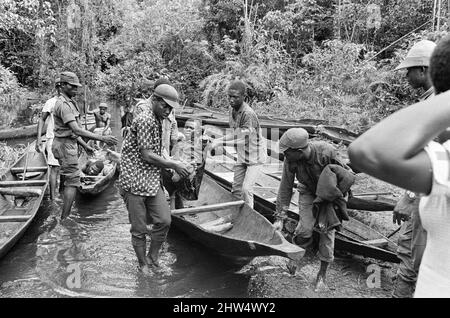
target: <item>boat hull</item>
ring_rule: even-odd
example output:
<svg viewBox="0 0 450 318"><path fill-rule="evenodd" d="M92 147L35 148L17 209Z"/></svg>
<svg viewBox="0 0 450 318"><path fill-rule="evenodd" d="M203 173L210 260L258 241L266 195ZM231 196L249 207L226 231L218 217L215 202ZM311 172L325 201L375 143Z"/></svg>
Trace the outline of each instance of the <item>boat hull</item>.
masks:
<svg viewBox="0 0 450 318"><path fill-rule="evenodd" d="M172 215L172 224L179 230L195 241L203 245L209 249L222 256L239 262L246 261L258 256L276 255L286 257L295 260L301 259L304 253L304 250L286 241L280 232L274 230L272 224L265 218L247 205L236 208L185 216ZM203 179L198 201L184 201L185 206L201 206L207 204L214 204L222 202L230 202L238 200L233 195L224 189L211 178L205 175ZM219 234L202 227L203 224L222 218L226 218L229 217L233 227L227 232Z"/></svg>
<svg viewBox="0 0 450 318"><path fill-rule="evenodd" d="M95 196L100 194L112 184L115 180L118 173L118 166L116 162L113 162L113 167L109 173L101 178L96 178L94 183L88 183L83 180L89 180L88 176L81 178L81 185L78 189L78 192L83 195L90 196ZM81 166L87 159L86 154L83 152L82 156L81 156L79 161Z"/></svg>
<svg viewBox="0 0 450 318"><path fill-rule="evenodd" d="M7 195L0 195L0 216L21 216L26 215L30 218L25 222L16 222L0 223L0 260L9 252L25 233L36 216L46 191L48 184L48 172L45 172L26 180L42 180L46 182L37 188L41 190L41 194L37 197L32 198L24 202L23 208L17 208L12 201L14 197ZM28 166L46 166L47 164L44 156L41 154L34 151L34 142L29 147L29 157ZM14 181L21 180L9 171L1 177L1 181ZM25 167L26 155L24 153L12 167Z"/></svg>
<svg viewBox="0 0 450 318"><path fill-rule="evenodd" d="M289 129L294 128L303 128L313 137L321 136L336 143L341 143L348 145L359 136L357 134L341 127L329 126L326 121L313 119L304 119L300 120L292 119L284 119L267 116L259 116L259 120L262 131L264 137L275 142ZM212 109L198 107L185 107L175 115L180 126L184 126L184 124L187 120L194 119L201 120L203 125L211 125L222 128L229 128L229 121L228 114Z"/></svg>
<svg viewBox="0 0 450 318"><path fill-rule="evenodd" d="M344 222L342 232L336 232L335 249L366 257L397 263L400 261L396 254L397 245L380 233L374 230L353 218L352 217L350 222ZM276 210L276 204L273 198L266 197L261 192L255 191L254 196L254 209L273 222L273 216ZM231 191L231 183L229 179L224 177L224 175L210 170L206 170L205 174L211 177L227 191ZM371 241L378 239L382 239L389 243L386 248L381 248L363 243L365 241ZM296 207L291 207L288 213L289 218L296 221L299 219L298 213L294 211Z"/></svg>

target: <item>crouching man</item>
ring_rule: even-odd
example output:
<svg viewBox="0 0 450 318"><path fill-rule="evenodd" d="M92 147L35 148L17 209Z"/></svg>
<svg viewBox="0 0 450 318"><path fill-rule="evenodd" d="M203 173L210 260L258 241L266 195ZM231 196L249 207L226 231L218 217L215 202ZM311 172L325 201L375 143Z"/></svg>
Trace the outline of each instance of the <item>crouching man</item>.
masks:
<svg viewBox="0 0 450 318"><path fill-rule="evenodd" d="M286 210L291 200L296 177L299 183L298 187L299 195L299 222L294 234L294 243L306 249L311 249L313 242L313 230L317 231L320 237L319 241L318 252L321 263L315 284L316 289L326 287L325 279L328 266L334 259L335 229L341 226L341 220L348 220L346 213L346 195L354 181L354 175L338 158L334 147L325 142L317 141L309 142L307 131L301 128L294 128L288 130L281 138L279 142L280 152L284 154L285 158L283 165L283 171L276 203L277 212L275 216L277 220L274 225L276 229L281 230L283 226L282 220L286 218Z"/></svg>

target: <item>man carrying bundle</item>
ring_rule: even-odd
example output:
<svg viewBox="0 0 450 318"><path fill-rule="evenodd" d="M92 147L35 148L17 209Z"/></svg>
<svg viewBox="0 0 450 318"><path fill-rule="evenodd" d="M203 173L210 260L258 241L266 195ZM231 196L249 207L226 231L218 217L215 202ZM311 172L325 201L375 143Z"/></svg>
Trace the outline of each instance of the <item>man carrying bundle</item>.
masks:
<svg viewBox="0 0 450 318"><path fill-rule="evenodd" d="M346 198L354 179L353 173L339 160L335 148L324 141L310 141L307 131L301 128L292 128L283 134L279 142L280 153L284 154L283 172L276 201L276 221L274 226L277 230L281 230L283 226L283 220L287 218L286 211L290 204L296 179L298 180L299 202L299 221L294 233L294 243L306 249L312 249L314 241L313 236L313 230L319 233L318 253L321 262L320 269L317 275L315 285L316 290L322 286L326 287L325 280L328 266L334 259L335 229L341 227L341 221L350 219L346 213Z"/></svg>
<svg viewBox="0 0 450 318"><path fill-rule="evenodd" d="M80 185L80 171L78 163L78 142L86 149L90 151L90 147L83 141L81 137L97 140L113 145L117 143L117 139L112 136L97 135L82 128L79 121L80 117L80 112L77 104L73 98L77 95L77 90L81 85L76 74L71 72L64 72L60 74L60 81L61 93L60 97L56 103L53 111L54 117L54 133L55 137L52 149L53 155L57 158L60 165L60 172L64 179L64 201L62 214L61 218L63 219L69 216L75 197L77 189Z"/></svg>
<svg viewBox="0 0 450 318"><path fill-rule="evenodd" d="M161 183L161 169L173 169L183 178L189 176L188 165L166 158L162 156L162 138L163 120L169 116L173 108L179 107L178 100L178 94L172 86L165 84L157 86L151 99L151 107L145 107L139 115L134 119L129 133L124 141L121 157L121 170L119 182L123 198L127 208L131 225L131 241L139 263L140 270L146 275L151 275L150 266L159 266L158 260L161 247L166 238L171 222L171 213ZM146 237L148 233L147 222L151 218L153 225L151 232L151 242L149 251L146 257Z"/></svg>

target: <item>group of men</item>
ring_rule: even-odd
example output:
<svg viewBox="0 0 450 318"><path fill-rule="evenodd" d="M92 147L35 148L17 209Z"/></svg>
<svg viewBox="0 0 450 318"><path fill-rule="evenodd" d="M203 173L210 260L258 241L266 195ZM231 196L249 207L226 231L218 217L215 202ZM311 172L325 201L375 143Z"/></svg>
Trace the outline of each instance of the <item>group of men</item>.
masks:
<svg viewBox="0 0 450 318"><path fill-rule="evenodd" d="M163 169L173 169L183 178L189 176L189 165L177 160L177 155L171 157L166 154L171 150L180 151L175 145L180 142L175 120L169 120L173 110L178 108L178 92L168 83L161 81L155 85L153 95L148 99L139 102L126 130L121 159L121 172L119 183L128 212L131 225L132 242L142 273L150 274L151 267L158 266L159 252L168 232L172 220L169 205L164 194L164 185L161 181ZM339 165L344 170L349 168L338 160L335 149L327 143L309 141L306 130L299 128L287 131L280 140L280 150L285 156L283 174L277 202L277 209L279 213L279 220L283 219L283 206L289 206L294 185L295 176L305 186L301 196L300 222L297 228L297 242L306 246L312 245L313 230L315 223L312 208L318 182L322 171L330 164ZM234 178L231 192L253 207L253 187L261 171L262 166L267 160L266 141L263 137L259 120L254 110L245 102L246 86L244 82L237 80L230 84L227 91L230 104L230 130L219 138L202 136L210 139L210 151L218 150L222 147L234 146L237 153L237 160L234 169ZM324 282L327 266L333 260L334 228L324 230L320 238L319 252L321 256L322 265L318 277L318 283ZM152 220L153 225L150 235L150 246L147 252L148 218ZM197 128L194 121L188 121L185 128L192 133ZM275 226L281 230L282 226L278 221ZM128 123L125 117L123 124Z"/></svg>
<svg viewBox="0 0 450 318"><path fill-rule="evenodd" d="M151 268L159 266L159 254L171 224L171 214L162 183L162 173L169 168L183 178L187 178L192 171L188 163L170 155L176 144L184 139L179 133L173 111L180 107L178 93L168 80L162 79L155 82L151 96L138 102L133 112L128 107L122 119L124 141L121 152L121 169L119 185L129 215L132 243L141 271L147 275L151 275ZM293 128L284 133L279 142L279 151L284 155L283 172L276 202L275 229L281 230L295 188L299 193L299 221L294 233L294 242L308 250L317 251L321 263L314 286L326 285L326 274L328 266L334 259L334 248L335 232L346 218L345 203L354 180L354 172L339 157L334 146L322 141L311 141L307 132L301 128ZM79 122L80 112L74 99L77 87L81 86L76 75L69 72L62 72L57 82L56 87L58 94L44 105L39 126L37 149L43 151L40 137L43 125L48 116L53 117L53 129L46 130L48 162L51 167L51 194L54 198L57 166L64 180L64 204L62 217L68 216L80 181L78 162L78 144L88 152L93 150L85 143L82 137L116 145L117 139L109 134L111 116L105 112L107 105L101 104L99 113L95 115L98 128L92 133L82 128ZM267 158L267 149L258 117L253 109L245 102L246 86L244 82L235 79L228 87L230 131L220 138L210 138L210 150L233 145L237 153L232 192L253 207L253 187ZM398 255L401 261L393 294L394 297L411 297L423 248L426 242L426 233L421 226L418 214L418 195L407 191L394 210L394 222L403 223L399 239ZM407 68L407 78L413 88L423 88L425 92L421 98L426 99L434 93L428 74L429 60L435 44L429 41L421 41L414 46L396 70ZM331 182L334 176L346 181L346 187ZM196 128L196 123L186 124L192 133ZM147 238L150 234L150 246L147 253ZM150 220L153 225L150 233L147 226ZM335 205L323 204L332 201ZM178 148L177 152L182 153L182 148Z"/></svg>

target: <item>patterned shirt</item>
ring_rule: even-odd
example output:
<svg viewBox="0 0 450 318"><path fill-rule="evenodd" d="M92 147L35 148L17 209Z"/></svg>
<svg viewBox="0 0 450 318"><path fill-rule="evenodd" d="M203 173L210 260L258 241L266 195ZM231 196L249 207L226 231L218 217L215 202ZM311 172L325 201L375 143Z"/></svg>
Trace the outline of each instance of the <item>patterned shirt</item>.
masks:
<svg viewBox="0 0 450 318"><path fill-rule="evenodd" d="M242 129L248 129L250 133L245 138L245 144L235 146L238 157L237 160L238 163L244 163L249 165L260 164L264 164L267 159L267 152L265 142L262 136L262 132L258 118L255 112L248 104L244 102L240 109L237 111L231 108L229 117L230 123L230 127L236 131Z"/></svg>
<svg viewBox="0 0 450 318"><path fill-rule="evenodd" d="M170 155L171 146L174 146L177 142L179 133L176 119L173 110L168 117L163 120L162 125L162 156L167 159ZM139 116L144 110L152 108L151 103L152 96L148 99L143 99L138 102L135 107L135 111L134 115Z"/></svg>
<svg viewBox="0 0 450 318"><path fill-rule="evenodd" d="M147 108L142 111L139 116L134 119L130 129L130 132L124 140L122 151L121 168L121 173L119 179L119 184L122 189L135 195L144 196L155 196L160 186L161 172L160 168L145 161L141 154L141 150L148 150L157 155L161 156L161 145L162 127L160 122L155 116L151 109Z"/></svg>
<svg viewBox="0 0 450 318"><path fill-rule="evenodd" d="M75 139L79 137L75 134L74 134L68 123L75 121L80 125L80 112L78 106L74 100L68 97L62 93L60 96L53 109L54 119L54 133L55 137Z"/></svg>

